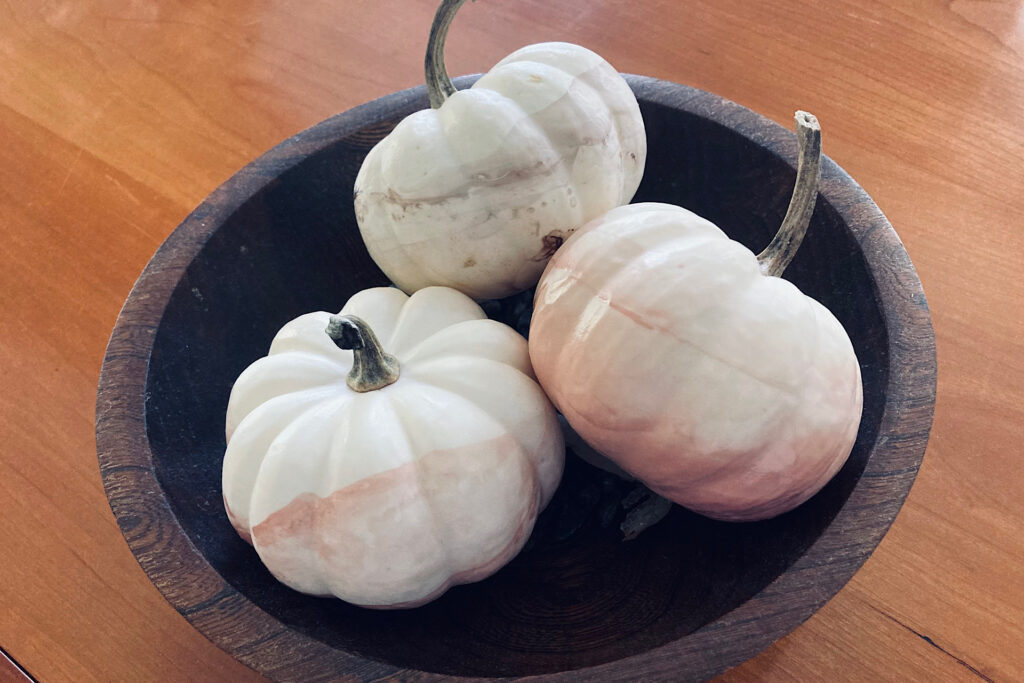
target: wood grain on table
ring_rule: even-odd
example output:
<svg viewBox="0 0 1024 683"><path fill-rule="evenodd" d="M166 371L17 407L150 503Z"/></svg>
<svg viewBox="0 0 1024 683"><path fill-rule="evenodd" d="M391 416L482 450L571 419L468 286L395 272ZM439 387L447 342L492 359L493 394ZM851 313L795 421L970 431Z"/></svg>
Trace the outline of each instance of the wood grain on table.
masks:
<svg viewBox="0 0 1024 683"><path fill-rule="evenodd" d="M94 395L103 352L121 303L154 250L196 204L240 167L279 141L339 111L422 81L422 50L434 8L433 0L304 1L0 0L0 293L0 434L0 648L39 680L255 680L259 677L209 643L167 604L137 565L114 522L99 480L93 436ZM787 125L797 107L816 113L825 128L824 150L865 187L896 227L918 269L932 308L939 360L938 399L931 442L916 484L890 533L852 582L807 623L721 680L1023 680L1024 674L1024 279L1018 271L1024 249L1024 1L916 0L869 2L610 0L482 0L464 7L449 36L448 65L453 74L483 71L511 50L530 42L565 39L596 49L619 69L709 89ZM0 657L0 679L18 673Z"/></svg>

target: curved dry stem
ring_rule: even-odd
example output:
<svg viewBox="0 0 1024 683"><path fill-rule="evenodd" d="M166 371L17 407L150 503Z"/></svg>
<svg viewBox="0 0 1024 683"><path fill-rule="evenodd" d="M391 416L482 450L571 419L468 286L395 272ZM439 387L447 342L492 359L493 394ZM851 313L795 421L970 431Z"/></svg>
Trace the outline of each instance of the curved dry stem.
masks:
<svg viewBox="0 0 1024 683"><path fill-rule="evenodd" d="M353 351L353 365L345 381L352 390L362 393L382 388L395 382L400 376L400 367L396 358L384 352L378 339L367 323L357 316L349 315L331 315L327 326L326 332L340 349Z"/></svg>
<svg viewBox="0 0 1024 683"><path fill-rule="evenodd" d="M444 45L449 28L457 12L466 0L443 0L436 13L431 27L425 59L425 80L431 107L435 109L440 107L448 97L457 91L449 76L444 65Z"/></svg>
<svg viewBox="0 0 1024 683"><path fill-rule="evenodd" d="M778 232L771 242L757 257L762 273L771 276L781 276L794 257L806 233L816 203L820 173L821 145L821 128L815 116L803 111L798 111L795 116L798 145L798 165L796 182L786 215Z"/></svg>

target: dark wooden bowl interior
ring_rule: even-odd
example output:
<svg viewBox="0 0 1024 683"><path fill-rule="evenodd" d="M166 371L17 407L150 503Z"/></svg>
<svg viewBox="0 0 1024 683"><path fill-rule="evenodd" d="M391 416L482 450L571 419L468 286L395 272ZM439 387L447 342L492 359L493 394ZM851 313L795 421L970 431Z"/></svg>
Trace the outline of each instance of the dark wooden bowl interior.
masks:
<svg viewBox="0 0 1024 683"><path fill-rule="evenodd" d="M225 407L233 381L246 366L265 353L274 334L286 321L311 310L337 310L357 290L388 283L362 247L351 204L352 181L367 150L405 115L426 105L421 91L410 90L338 116L288 141L242 171L196 210L159 251L133 291L112 338L101 382L97 430L102 474L118 521L144 568L177 608L217 644L271 677L304 678L348 673L364 678L414 671L459 676L581 675L629 679L659 675L677 680L704 678L743 660L798 625L843 585L877 545L909 490L924 451L934 399L934 350L927 308L919 283L895 233L861 189L830 160L824 165L821 195L807 239L785 276L836 314L851 336L864 376L864 411L857 443L847 464L825 490L791 513L761 523L735 524L712 521L680 508L635 540L623 543L618 503L628 486L570 456L563 486L541 517L528 548L488 581L454 588L435 602L415 610L373 611L297 593L276 582L226 520L221 494ZM716 96L673 84L633 77L651 143L644 181L634 201L666 201L694 209L756 252L767 243L786 210L794 174L795 140L788 131Z"/></svg>

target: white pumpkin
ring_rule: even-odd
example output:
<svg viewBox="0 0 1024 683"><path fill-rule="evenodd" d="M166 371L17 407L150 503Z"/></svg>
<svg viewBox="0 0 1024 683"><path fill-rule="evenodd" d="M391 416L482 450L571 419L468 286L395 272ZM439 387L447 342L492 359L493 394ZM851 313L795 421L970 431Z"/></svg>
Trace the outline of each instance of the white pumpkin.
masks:
<svg viewBox="0 0 1024 683"><path fill-rule="evenodd" d="M779 277L805 233L816 196L821 135L815 118L798 112L801 154L797 189L780 233L760 257L725 235L716 225L681 207L646 203L616 208L582 228L555 254L537 288L529 342L532 362L543 387L577 433L595 449L666 498L710 517L739 521L769 518L794 508L818 491L845 463L857 435L862 406L861 371L851 343L841 324L826 308Z"/></svg>
<svg viewBox="0 0 1024 683"><path fill-rule="evenodd" d="M368 153L355 181L355 216L372 259L394 283L409 293L433 284L454 287L477 299L500 298L529 288L536 283L550 255L575 229L613 207L629 202L639 185L646 158L646 136L637 101L623 78L602 57L580 46L564 43L545 43L524 47L503 59L469 89L456 92L444 71L441 53L447 25L462 0L442 4L430 41L427 81L433 107L410 115Z"/></svg>
<svg viewBox="0 0 1024 683"><path fill-rule="evenodd" d="M506 325L487 319L475 302L453 289L432 287L408 296L395 288L374 288L354 294L337 317L325 312L308 313L288 323L276 334L268 354L243 371L231 391L226 420L227 447L223 467L224 504L238 534L252 543L265 565L280 581L304 593L336 596L351 603L373 607L410 607L432 600L452 585L483 579L517 555L560 480L565 449L555 411L533 378L525 340Z"/></svg>

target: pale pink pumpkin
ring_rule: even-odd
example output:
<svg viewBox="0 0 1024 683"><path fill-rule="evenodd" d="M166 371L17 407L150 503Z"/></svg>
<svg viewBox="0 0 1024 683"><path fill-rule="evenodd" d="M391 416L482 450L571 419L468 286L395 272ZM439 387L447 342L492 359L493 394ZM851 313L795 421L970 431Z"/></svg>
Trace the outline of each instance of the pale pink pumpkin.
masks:
<svg viewBox="0 0 1024 683"><path fill-rule="evenodd" d="M434 599L452 585L479 580L498 570L518 553L529 535L537 515L552 496L562 473L564 446L555 411L533 378L525 340L509 327L487 319L477 303L453 289L430 286L410 297L395 288L366 289L352 297L337 317L325 312L305 314L282 327L268 353L243 372L232 389L225 422L228 444L223 467L224 502L229 519L275 577L296 590L378 608L412 607Z"/></svg>
<svg viewBox="0 0 1024 683"><path fill-rule="evenodd" d="M759 257L727 236L712 223L683 208L664 204L640 204L616 208L578 230L551 259L536 291L529 345L533 366L542 385L573 428L592 447L666 498L710 517L734 521L764 519L792 509L816 493L844 464L856 439L862 407L861 371L851 343L839 321L825 308L779 276L801 241L813 210L819 170L820 130L814 117L801 112L797 116L801 154L797 188L783 227L771 246Z"/></svg>

